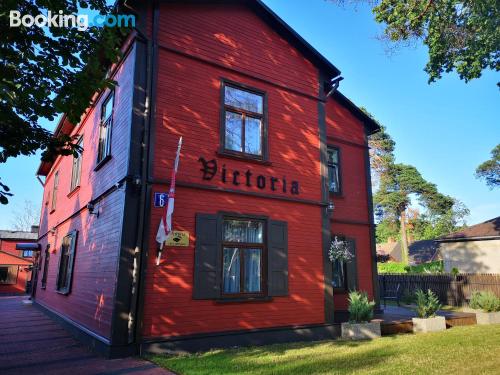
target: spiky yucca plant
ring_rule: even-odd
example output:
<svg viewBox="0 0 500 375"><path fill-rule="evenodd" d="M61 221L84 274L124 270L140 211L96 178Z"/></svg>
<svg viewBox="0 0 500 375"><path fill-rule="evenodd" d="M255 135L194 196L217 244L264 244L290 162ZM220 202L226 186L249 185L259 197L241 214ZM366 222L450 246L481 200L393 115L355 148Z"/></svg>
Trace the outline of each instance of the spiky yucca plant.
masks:
<svg viewBox="0 0 500 375"><path fill-rule="evenodd" d="M442 306L439 301L439 300L433 291L429 289L426 293L422 289L418 289L415 294L416 295L417 313L420 318L426 318L435 317L436 313Z"/></svg>
<svg viewBox="0 0 500 375"><path fill-rule="evenodd" d="M366 292L352 291L349 294L349 309L348 307L349 315L349 322L359 323L368 322L373 318L373 309L375 305L375 302L369 300Z"/></svg>

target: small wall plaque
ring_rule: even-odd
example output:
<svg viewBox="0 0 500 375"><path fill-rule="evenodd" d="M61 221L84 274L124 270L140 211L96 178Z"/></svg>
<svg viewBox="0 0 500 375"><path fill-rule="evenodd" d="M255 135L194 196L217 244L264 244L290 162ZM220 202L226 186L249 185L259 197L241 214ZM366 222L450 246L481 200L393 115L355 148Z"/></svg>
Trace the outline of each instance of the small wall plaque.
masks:
<svg viewBox="0 0 500 375"><path fill-rule="evenodd" d="M172 232L168 237L165 243L166 246L183 247L185 247L189 246L189 231L172 231Z"/></svg>

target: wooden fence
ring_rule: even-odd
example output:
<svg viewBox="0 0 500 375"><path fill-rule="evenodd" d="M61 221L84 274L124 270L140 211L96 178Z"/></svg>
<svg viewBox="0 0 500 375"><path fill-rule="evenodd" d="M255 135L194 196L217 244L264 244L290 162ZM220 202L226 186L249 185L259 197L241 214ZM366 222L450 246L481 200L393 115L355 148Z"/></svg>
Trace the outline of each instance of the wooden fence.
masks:
<svg viewBox="0 0 500 375"><path fill-rule="evenodd" d="M403 297L414 294L417 289L425 290L430 289L435 293L443 304L455 306L462 306L467 304L473 291L490 291L500 297L500 274L459 274L455 276L451 274L380 274L379 279L380 293L382 298L384 295L384 291L392 291L396 290L397 285L400 284Z"/></svg>

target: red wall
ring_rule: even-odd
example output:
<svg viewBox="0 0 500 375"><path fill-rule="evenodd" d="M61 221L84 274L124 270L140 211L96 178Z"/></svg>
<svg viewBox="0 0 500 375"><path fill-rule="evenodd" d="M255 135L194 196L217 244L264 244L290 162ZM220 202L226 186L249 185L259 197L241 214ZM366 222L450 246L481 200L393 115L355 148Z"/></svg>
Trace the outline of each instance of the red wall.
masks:
<svg viewBox="0 0 500 375"><path fill-rule="evenodd" d="M373 297L372 266L368 201L365 168L365 157L367 150L365 129L363 125L353 114L334 99L330 99L326 106L326 117L328 145L337 147L340 151L340 159L342 195L330 195L335 207L331 222L331 229L332 235L344 235L356 240L356 257L358 273L358 289L367 291L370 297ZM337 293L334 297L334 309L347 310L347 293Z"/></svg>
<svg viewBox="0 0 500 375"><path fill-rule="evenodd" d="M73 320L101 336L109 338L116 283L116 272L120 247L123 214L124 190L116 190L103 198L96 206L99 212L99 217L89 214L85 208L88 202L112 187L127 174L128 152L132 110L132 98L135 58L135 47L131 51L124 61L116 68L113 78L119 83L116 88L111 141L111 159L95 172L101 105L110 90L98 97L95 105L91 107L83 117L81 123L73 130L72 135L83 135L84 145L80 187L70 193L70 185L72 169L72 157L58 157L46 179L40 226L42 256L48 243L51 249L49 269L46 289L41 289L42 269L39 274L36 297L37 302ZM72 288L70 295L61 295L55 290L62 239L71 231L78 230L78 239L75 254ZM59 171L59 184L56 209L51 212L51 200L54 171ZM55 233L51 233L50 228L55 228ZM44 265L44 255L40 262Z"/></svg>
<svg viewBox="0 0 500 375"><path fill-rule="evenodd" d="M4 285L0 284L0 294L5 293L26 293L26 285L27 281L31 279L31 271L28 270L28 265L25 266L20 266L18 272L17 283L13 285ZM31 240L20 240L0 239L0 250L16 256L20 257L28 262L32 262L32 258L26 258L22 257L24 251L16 250L16 244L20 242L26 243L35 242Z"/></svg>
<svg viewBox="0 0 500 375"><path fill-rule="evenodd" d="M293 179L300 182L300 195L296 197L320 202L319 145L317 101L305 95L318 96L318 74L317 69L249 10L238 6L194 6L162 5L160 13L160 39L154 177L164 179L169 178L178 138L184 136L177 183L194 183L223 188L236 188L230 184L221 183L219 175L207 183L201 179L199 157L217 158L219 167L224 163L228 170L236 169L243 173L250 168L254 176L253 187L237 186L236 190L266 193L277 196L295 197L278 191L258 190L255 186L255 177L259 174L281 178L287 175L288 185ZM178 186L175 205L174 228L191 232L190 246L186 248L168 248L160 267L154 265L155 236L162 209L155 208L151 218L150 255L147 274L143 334L147 337L166 336L241 329L320 323L324 321L323 298L323 261L321 249L321 211L319 205L288 202ZM268 216L273 219L287 221L289 236L289 296L276 298L271 302L261 302L226 304L192 299L192 290L195 232L194 223L196 213L214 213L220 210ZM215 154L219 147L220 83L221 77L267 91L268 98L270 166L224 158ZM173 48L216 63L213 65L169 51L163 47ZM263 78L266 82L241 75L232 69L243 70L249 74ZM285 84L301 91L304 95L276 86ZM167 186L156 185L154 191L167 191Z"/></svg>

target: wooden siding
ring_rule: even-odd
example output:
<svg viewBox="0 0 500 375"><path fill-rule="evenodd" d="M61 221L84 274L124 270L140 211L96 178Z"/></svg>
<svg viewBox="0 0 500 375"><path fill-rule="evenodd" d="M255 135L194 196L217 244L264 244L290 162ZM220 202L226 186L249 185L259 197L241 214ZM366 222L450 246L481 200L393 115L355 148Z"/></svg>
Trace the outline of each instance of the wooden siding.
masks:
<svg viewBox="0 0 500 375"><path fill-rule="evenodd" d="M39 303L61 314L101 336L109 339L116 281L116 271L120 249L121 230L123 217L124 191L116 190L105 196L96 205L100 217L89 215L86 205L91 200L102 195L126 176L129 150L135 54L134 46L127 57L117 68L113 77L118 83L115 89L115 97L111 143L111 159L95 172L101 110L101 105L109 93L109 89L99 97L95 105L88 110L81 123L73 130L72 135L83 135L84 145L80 187L70 193L72 165L72 157L60 157L54 164L46 180L40 226L42 254L48 242L51 247L49 270L46 289L42 289L39 281L36 298ZM70 295L60 295L55 289L62 238L73 229L79 231L74 266L72 289ZM54 171L59 171L59 184L56 209L50 213ZM51 228L55 228L55 234L51 233ZM42 256L41 264L45 261Z"/></svg>
<svg viewBox="0 0 500 375"><path fill-rule="evenodd" d="M328 145L337 147L340 151L340 164L342 195L330 195L335 207L331 222L331 234L341 234L355 239L356 243L358 278L358 289L367 291L370 297L373 298L372 260L370 246L370 221L367 194L365 161L366 147L366 133L363 125L353 114L334 99L330 98L326 105L326 118ZM347 293L337 293L334 297L334 306L336 310L347 310Z"/></svg>

